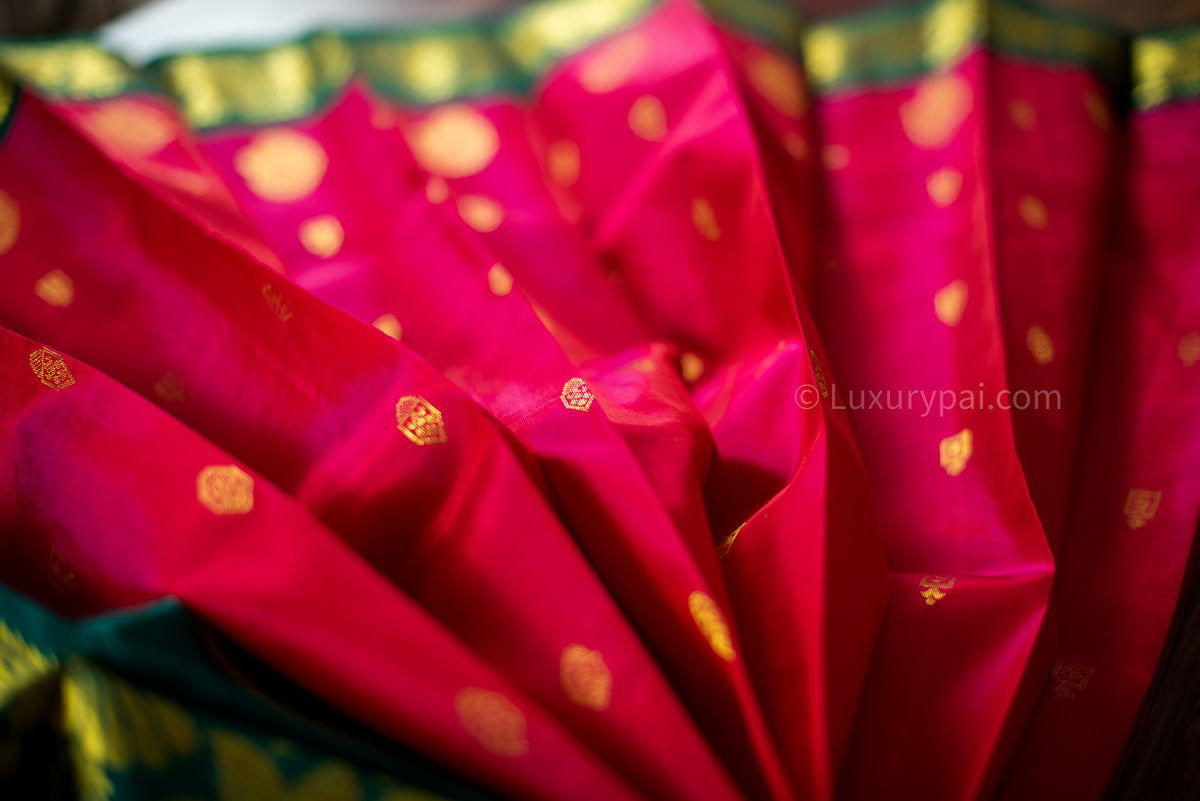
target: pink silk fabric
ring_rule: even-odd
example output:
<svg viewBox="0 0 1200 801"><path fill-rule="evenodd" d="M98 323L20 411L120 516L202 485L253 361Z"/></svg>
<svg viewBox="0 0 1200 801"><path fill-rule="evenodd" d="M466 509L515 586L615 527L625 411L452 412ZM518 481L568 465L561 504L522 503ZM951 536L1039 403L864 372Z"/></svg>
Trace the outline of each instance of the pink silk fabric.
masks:
<svg viewBox="0 0 1200 801"><path fill-rule="evenodd" d="M812 88L795 55L684 0L666 0L589 48L563 56L526 94L455 98L429 107L399 102L356 80L317 114L285 123L194 131L171 100L151 92L97 100L23 94L0 152L0 190L19 214L0 275L4 362L3 581L60 610L81 615L173 593L276 669L377 731L503 795L544 799L1099 798L1121 761L1186 584L1200 505L1200 235L1193 224L1200 201L1200 100L1124 113L1096 72L1082 63L1047 63L975 44L943 68L848 87ZM253 509L217 515L203 503L203 469L237 466L253 485ZM100 122L116 107L164 132L151 147ZM1047 408L1003 408L1021 390Z"/></svg>
<svg viewBox="0 0 1200 801"><path fill-rule="evenodd" d="M211 466L239 469L234 459L173 418L90 367L58 355L53 387L29 370L30 357L45 354L45 346L4 331L3 364L15 380L5 383L3 430L5 518L3 581L73 614L86 614L173 594L250 649L381 732L457 766L466 776L523 797L553 798L576 792L582 780L593 784L595 798L640 798L555 720L519 692L373 568L342 546L336 536L258 473L240 471L253 488L253 516L215 515L195 502L196 475ZM458 725L454 711L463 689L504 698L511 731ZM471 731L512 752L533 741L547 762L534 778L502 753L491 753L470 738ZM375 351L361 356L381 368L395 360L395 349L377 341Z"/></svg>
<svg viewBox="0 0 1200 801"><path fill-rule="evenodd" d="M535 697L539 692L584 730L595 727L597 742L617 742L628 761L642 761L650 773L688 769L678 780L696 792L720 797L734 792L635 635L574 546L503 437L479 409L410 351L297 289L287 288L279 305L270 302L281 278L196 229L122 177L30 98L26 107L28 138L15 129L7 145L15 156L25 147L53 149L61 173L18 169L44 160L18 156L6 178L15 195L51 197L71 181L73 196L89 206L96 238L54 238L55 209L70 216L72 206L51 204L23 224L24 241L10 252L8 278L17 284L35 281L47 257L74 276L80 298L71 304L88 326L55 325L56 309L27 307L14 324L46 335L50 347L83 354L152 397L161 378L146 372L153 364L168 365L185 393L176 415L213 441L225 445L298 500L499 670L514 675ZM601 715L567 698L560 688L559 654L575 643L597 650L625 693ZM372 431L396 416L396 398L417 396L441 412L446 430L458 435L437 447L407 443L407 458L399 459ZM220 387L202 378L210 360L236 367L263 364L262 349L274 352L272 370L254 369ZM329 357L312 364L285 354L330 346ZM247 305L229 304L222 294L237 284L250 288ZM617 738L603 729L619 725L623 707L638 722ZM381 350L392 354L388 362L373 365L359 356ZM648 740L639 750L625 748L633 736ZM454 483L422 477L430 474L457 477ZM654 796L664 790L647 778ZM502 579L488 565L503 566Z"/></svg>

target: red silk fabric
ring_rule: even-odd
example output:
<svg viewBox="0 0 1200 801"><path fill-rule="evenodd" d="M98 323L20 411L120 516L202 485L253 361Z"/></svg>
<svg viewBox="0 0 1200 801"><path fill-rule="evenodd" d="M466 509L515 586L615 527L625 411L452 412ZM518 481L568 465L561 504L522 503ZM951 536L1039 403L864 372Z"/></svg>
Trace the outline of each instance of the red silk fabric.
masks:
<svg viewBox="0 0 1200 801"><path fill-rule="evenodd" d="M1198 101L1123 115L1088 66L1026 59L974 45L944 69L817 93L786 54L680 0L669 0L589 50L564 57L526 96L485 96L425 107L388 100L356 81L317 115L279 125L193 131L170 101L150 94L89 101L24 95L0 152L0 188L17 212L0 279L5 358L5 582L75 615L173 593L273 666L359 720L502 794L545 799L1099 798L1119 762L1166 639L1192 551L1200 494L1200 329ZM205 466L237 467L253 484L253 508L215 512L204 504ZM117 104L166 131L151 148L96 122ZM1012 409L1021 391L1046 407Z"/></svg>

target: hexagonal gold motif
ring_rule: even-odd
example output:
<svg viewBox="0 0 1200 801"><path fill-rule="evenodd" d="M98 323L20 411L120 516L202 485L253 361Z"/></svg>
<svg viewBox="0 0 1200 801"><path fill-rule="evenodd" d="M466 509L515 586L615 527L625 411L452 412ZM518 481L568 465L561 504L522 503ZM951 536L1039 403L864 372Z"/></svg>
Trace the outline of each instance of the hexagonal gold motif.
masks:
<svg viewBox="0 0 1200 801"><path fill-rule="evenodd" d="M76 380L61 355L43 346L31 353L29 359L31 369L44 385L56 391L60 391L74 384Z"/></svg>
<svg viewBox="0 0 1200 801"><path fill-rule="evenodd" d="M438 444L447 442L447 435L441 412L421 396L402 396L397 403L396 414L398 428L411 441L418 445Z"/></svg>
<svg viewBox="0 0 1200 801"><path fill-rule="evenodd" d="M563 386L560 397L564 405L567 409L587 412L595 399L582 378L577 377L568 380Z"/></svg>
<svg viewBox="0 0 1200 801"><path fill-rule="evenodd" d="M216 515L246 514L253 509L253 478L235 465L211 465L202 469L197 477L197 500Z"/></svg>

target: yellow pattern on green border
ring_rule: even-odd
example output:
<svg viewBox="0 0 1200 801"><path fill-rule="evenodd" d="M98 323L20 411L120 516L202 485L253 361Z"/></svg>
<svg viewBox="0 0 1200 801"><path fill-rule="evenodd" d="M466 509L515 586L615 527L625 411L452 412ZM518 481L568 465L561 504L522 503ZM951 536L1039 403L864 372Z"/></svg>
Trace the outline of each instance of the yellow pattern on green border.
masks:
<svg viewBox="0 0 1200 801"><path fill-rule="evenodd" d="M0 48L0 63L10 75L48 94L83 99L110 97L121 93L130 87L135 70L118 57L89 39L80 36L37 41L6 43Z"/></svg>
<svg viewBox="0 0 1200 801"><path fill-rule="evenodd" d="M921 13L867 13L848 19L815 24L801 34L801 46L807 70L814 89L828 91L844 86L921 73L946 67L961 58L973 42L981 38L986 28L986 5L979 0L941 0L921 9Z"/></svg>
<svg viewBox="0 0 1200 801"><path fill-rule="evenodd" d="M12 630L4 621L0 619L0 705L7 701L31 682L56 668L57 662L52 655L48 656L33 646L27 643L19 633Z"/></svg>
<svg viewBox="0 0 1200 801"><path fill-rule="evenodd" d="M346 86L354 71L353 59L345 41L335 34L321 33L302 42L285 44L250 53L187 54L164 60L159 67L163 85L176 97L186 120L196 128L208 128L231 123L258 124L299 118L315 112L321 101Z"/></svg>
<svg viewBox="0 0 1200 801"><path fill-rule="evenodd" d="M1126 56L1127 39L1115 29L1102 28L1097 24L1064 17L1047 11L1041 11L1018 5L992 2L989 6L991 40L1004 52L1038 58L1089 64L1109 75L1113 74Z"/></svg>
<svg viewBox="0 0 1200 801"><path fill-rule="evenodd" d="M358 68L369 84L388 95L403 97L421 103L437 103L465 95L482 94L505 83L505 77L513 68L493 39L476 32L435 32L413 36L386 36L355 41L352 46Z"/></svg>
<svg viewBox="0 0 1200 801"><path fill-rule="evenodd" d="M528 73L541 72L563 57L577 52L628 25L645 11L658 4L657 0L546 0L524 6L501 21L498 40L510 57Z"/></svg>
<svg viewBox="0 0 1200 801"><path fill-rule="evenodd" d="M235 125L260 125L297 119L312 114L344 89L357 73L381 93L419 104L436 103L463 96L496 93L521 93L559 60L627 27L663 0L541 0L494 20L370 34L322 32L264 49L187 53L162 58L139 71L86 36L0 44L0 70L48 96L84 100L107 98L137 89L174 96L187 122L198 129Z"/></svg>
<svg viewBox="0 0 1200 801"><path fill-rule="evenodd" d="M382 94L406 103L429 104L488 94L522 94L554 64L628 27L667 0L540 0L493 19L372 33L322 32L262 50L179 54L137 71L87 37L0 43L0 70L44 94L82 100L105 98L137 90L164 93L177 99L187 122L199 129L236 125L262 125L299 119L318 111L357 75ZM1085 65L1118 87L1128 64L1130 41L1115 30L1067 12L1026 6L1018 0L931 0L913 5L886 5L805 26L794 9L782 0L702 0L709 11L726 25L804 58L813 92L826 95L854 88L883 84L949 68L980 45L1016 58ZM1200 27L1134 38L1132 45L1134 102L1144 108L1200 94ZM11 90L0 97L11 105Z"/></svg>
<svg viewBox="0 0 1200 801"><path fill-rule="evenodd" d="M162 770L175 756L191 754L200 744L196 725L187 711L172 701L156 694L142 691L81 659L71 658L66 661L62 679L62 725L69 741L81 801L107 801L114 795L109 771L126 771L135 764Z"/></svg>
<svg viewBox="0 0 1200 801"><path fill-rule="evenodd" d="M1171 101L1200 95L1200 24L1179 31L1135 37L1131 47L1133 82L1132 94L1135 105L1143 109L1155 107Z"/></svg>
<svg viewBox="0 0 1200 801"><path fill-rule="evenodd" d="M847 87L870 85L950 68L975 47L985 44L997 53L1044 62L1084 63L1106 79L1115 79L1122 70L1127 40L1116 31L1054 10L1029 8L1019 4L984 0L937 0L914 6L872 9L846 18L812 25L801 34L801 48L814 90L826 94Z"/></svg>

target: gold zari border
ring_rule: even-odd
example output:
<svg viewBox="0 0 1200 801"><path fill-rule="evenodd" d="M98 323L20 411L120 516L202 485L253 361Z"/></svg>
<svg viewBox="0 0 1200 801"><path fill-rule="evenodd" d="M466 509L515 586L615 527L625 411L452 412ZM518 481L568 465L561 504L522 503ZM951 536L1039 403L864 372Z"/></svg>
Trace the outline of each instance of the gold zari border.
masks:
<svg viewBox="0 0 1200 801"><path fill-rule="evenodd" d="M391 31L382 34L322 32L269 48L244 51L189 53L166 57L137 70L87 37L0 43L0 71L48 96L79 100L104 99L138 89L175 97L187 122L198 129L235 125L258 125L295 119L311 114L359 74L380 93L418 104L436 103L460 96L504 92L522 92L557 61L625 28L662 0L544 0L495 19L474 23Z"/></svg>
<svg viewBox="0 0 1200 801"><path fill-rule="evenodd" d="M864 14L848 20L823 23L811 26L801 34L801 48L811 85L815 91L826 92L848 85L860 84L934 70L958 60L985 30L983 9L977 0L943 0L932 5L919 14Z"/></svg>
<svg viewBox="0 0 1200 801"><path fill-rule="evenodd" d="M313 112L324 99L345 86L354 72L353 57L344 40L335 34L321 33L301 44L285 44L250 54L237 53L201 55L187 54L165 60L159 66L160 83L177 99L188 123L200 129L233 123L265 123L302 117Z"/></svg>
<svg viewBox="0 0 1200 801"><path fill-rule="evenodd" d="M1046 9L1034 10L1018 4L985 0L940 0L930 3L900 8L874 9L844 19L812 25L801 33L800 47L814 91L827 94L846 87L885 82L948 68L978 46L987 46L994 52L1048 62L1082 63L1094 69L1101 77L1116 82L1124 67L1128 43L1118 32Z"/></svg>
<svg viewBox="0 0 1200 801"><path fill-rule="evenodd" d="M139 90L175 97L187 122L198 129L289 121L314 113L358 75L384 96L419 105L488 94L521 94L557 62L625 29L665 0L541 0L491 20L371 33L319 32L296 41L253 51L189 53L164 58L137 70L87 37L0 43L0 72L47 95L81 100L100 99ZM878 7L833 20L805 26L784 0L702 0L712 14L728 26L804 58L812 90L818 95L902 80L948 68L977 48L1040 61L1085 64L1115 87L1126 81L1132 55L1132 101L1143 108L1200 95L1200 27L1129 39L1101 25L1062 12L1027 7L1016 0L934 0L914 5ZM0 84L0 113L12 105L13 91Z"/></svg>
<svg viewBox="0 0 1200 801"><path fill-rule="evenodd" d="M102 48L91 40L82 37L37 41L4 43L0 48L0 64L7 74L48 94L82 99L103 98L119 94L130 88L134 78L134 70L120 58Z"/></svg>
<svg viewBox="0 0 1200 801"><path fill-rule="evenodd" d="M1151 108L1171 101L1200 96L1200 25L1185 30L1137 37L1133 41L1131 51L1133 86L1132 91L1134 104L1140 108Z"/></svg>

